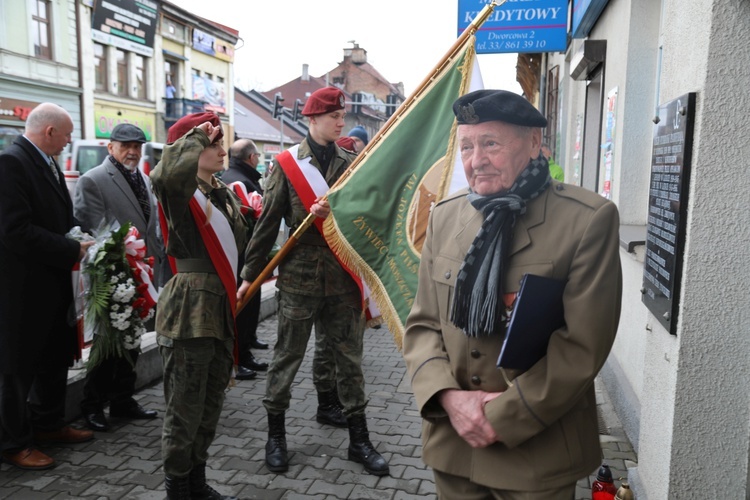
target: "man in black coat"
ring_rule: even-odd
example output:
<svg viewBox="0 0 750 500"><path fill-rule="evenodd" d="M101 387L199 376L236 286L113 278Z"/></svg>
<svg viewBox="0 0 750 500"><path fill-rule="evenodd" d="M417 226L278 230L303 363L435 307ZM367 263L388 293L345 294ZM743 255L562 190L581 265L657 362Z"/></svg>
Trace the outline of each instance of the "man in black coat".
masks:
<svg viewBox="0 0 750 500"><path fill-rule="evenodd" d="M71 270L92 243L82 243L66 238L65 234L75 225L72 203L63 175L53 158L70 142L73 125L70 115L59 105L43 102L28 115L24 134L0 154L0 281L3 285L0 289L0 449L4 461L23 469L39 470L55 466L54 460L34 447L34 443L77 443L93 439L92 431L75 429L64 424L68 368L79 354L78 336L74 324Z"/></svg>
<svg viewBox="0 0 750 500"><path fill-rule="evenodd" d="M261 294L257 292L236 318L238 335L239 364L236 376L237 380L246 380L255 379L257 371L263 371L267 369L268 365L255 359L250 349L268 349L268 344L257 339L257 328L260 314ZM249 194L255 191L262 195L263 191L260 183L261 175L256 169L259 162L260 154L254 142L247 139L241 139L234 142L229 151L229 169L222 174L221 179L228 185L238 181L244 184ZM248 213L247 217L250 228L254 226L253 214Z"/></svg>

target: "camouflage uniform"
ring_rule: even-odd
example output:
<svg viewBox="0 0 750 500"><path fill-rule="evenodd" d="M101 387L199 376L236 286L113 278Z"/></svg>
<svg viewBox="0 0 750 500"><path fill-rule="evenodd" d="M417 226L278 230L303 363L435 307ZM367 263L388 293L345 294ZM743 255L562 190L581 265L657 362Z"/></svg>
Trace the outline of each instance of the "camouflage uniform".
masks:
<svg viewBox="0 0 750 500"><path fill-rule="evenodd" d="M220 180L215 188L196 177L199 156L210 140L202 130L196 128L164 149L161 161L151 174L152 184L168 222L168 238L167 253L176 259L178 271L161 292L157 308L156 323L157 339L164 366L164 387L166 408L162 438L162 455L165 474L179 478L189 474L193 467L205 464L221 411L233 364L234 324L229 305L227 294L213 266L188 205L198 187L213 201L212 208L220 210L227 218L233 230L238 250L243 251L247 240L247 225L241 214L239 202Z"/></svg>
<svg viewBox="0 0 750 500"><path fill-rule="evenodd" d="M333 390L335 386L332 376L335 372L339 394L346 416L363 415L367 402L364 391L364 379L361 367L364 325L359 288L338 262L316 227L311 226L280 265L276 286L279 290L278 323L278 339L268 371L266 395L262 403L270 414L283 414L289 407L291 385L303 359L313 324L315 329L318 347L332 354L335 365L331 366L316 360L314 370L317 390ZM293 230L300 225L308 213L282 168L274 160L274 167L268 179L264 199L264 208L246 253L246 263L240 275L247 281L253 281L263 269L277 235L282 217ZM324 178L330 186L340 177L355 156L336 147ZM312 164L320 168L305 138L298 148L298 158L312 157Z"/></svg>

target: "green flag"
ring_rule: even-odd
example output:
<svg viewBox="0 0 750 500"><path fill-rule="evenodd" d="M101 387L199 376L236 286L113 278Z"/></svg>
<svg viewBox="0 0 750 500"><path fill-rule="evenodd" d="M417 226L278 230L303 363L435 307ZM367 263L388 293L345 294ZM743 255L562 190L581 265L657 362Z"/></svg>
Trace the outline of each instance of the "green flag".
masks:
<svg viewBox="0 0 750 500"><path fill-rule="evenodd" d="M474 37L469 35L431 80L400 107L395 116L362 152L345 177L327 193L332 215L325 222L325 237L340 260L363 277L397 344L401 348L405 322L415 297L422 244L431 207L448 192L454 165L456 128L452 105L457 98L468 91L474 63Z"/></svg>

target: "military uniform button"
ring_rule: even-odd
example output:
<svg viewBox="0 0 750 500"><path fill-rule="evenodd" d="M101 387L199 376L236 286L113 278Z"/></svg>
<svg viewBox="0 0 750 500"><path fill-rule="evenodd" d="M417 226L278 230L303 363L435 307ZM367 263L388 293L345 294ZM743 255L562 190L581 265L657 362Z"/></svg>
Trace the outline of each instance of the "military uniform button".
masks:
<svg viewBox="0 0 750 500"><path fill-rule="evenodd" d="M557 192L558 191L560 191L564 190L564 186L562 184L558 184L556 187Z"/></svg>
<svg viewBox="0 0 750 500"><path fill-rule="evenodd" d="M474 349L473 349L470 354L472 358L476 359L480 358L481 354L478 350Z"/></svg>
<svg viewBox="0 0 750 500"><path fill-rule="evenodd" d="M481 383L481 379L479 376L475 375L471 377L471 380L472 384L476 385L480 385Z"/></svg>
<svg viewBox="0 0 750 500"><path fill-rule="evenodd" d="M446 280L447 279L450 279L451 275L451 272L449 271L447 271L444 276Z"/></svg>

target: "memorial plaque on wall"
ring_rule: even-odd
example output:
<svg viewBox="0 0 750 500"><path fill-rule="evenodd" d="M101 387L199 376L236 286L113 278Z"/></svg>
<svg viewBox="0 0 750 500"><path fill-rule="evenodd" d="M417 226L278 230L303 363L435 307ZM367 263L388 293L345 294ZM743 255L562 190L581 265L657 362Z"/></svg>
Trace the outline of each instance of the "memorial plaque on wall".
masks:
<svg viewBox="0 0 750 500"><path fill-rule="evenodd" d="M658 123L654 126L652 153L647 230L642 299L644 303L666 329L672 334L676 334L677 315L678 311L688 198L696 93L690 93L659 106Z"/></svg>

